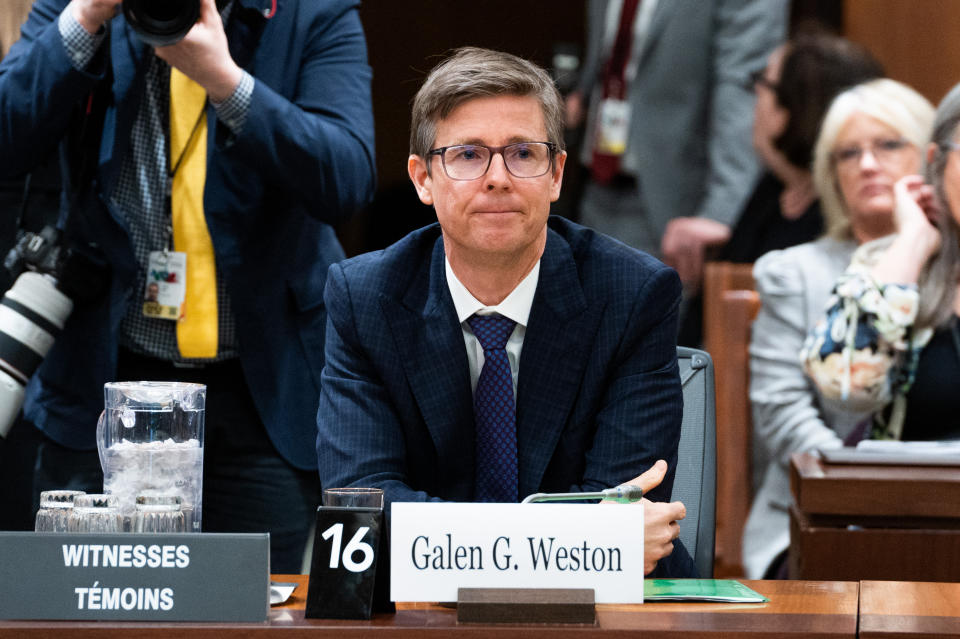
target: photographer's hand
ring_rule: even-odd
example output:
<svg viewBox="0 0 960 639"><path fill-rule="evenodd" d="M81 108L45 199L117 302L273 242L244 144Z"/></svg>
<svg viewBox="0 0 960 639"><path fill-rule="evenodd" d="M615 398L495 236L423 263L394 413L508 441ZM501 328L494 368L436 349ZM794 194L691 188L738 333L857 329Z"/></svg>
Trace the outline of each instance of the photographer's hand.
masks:
<svg viewBox="0 0 960 639"><path fill-rule="evenodd" d="M183 40L171 46L155 48L156 55L178 69L203 87L212 102L222 102L232 95L240 81L242 72L230 55L227 40L222 21L216 7L215 0L202 0L200 18Z"/></svg>
<svg viewBox="0 0 960 639"><path fill-rule="evenodd" d="M95 34L103 27L105 23L117 15L122 0L72 0L69 7L74 17L88 33Z"/></svg>

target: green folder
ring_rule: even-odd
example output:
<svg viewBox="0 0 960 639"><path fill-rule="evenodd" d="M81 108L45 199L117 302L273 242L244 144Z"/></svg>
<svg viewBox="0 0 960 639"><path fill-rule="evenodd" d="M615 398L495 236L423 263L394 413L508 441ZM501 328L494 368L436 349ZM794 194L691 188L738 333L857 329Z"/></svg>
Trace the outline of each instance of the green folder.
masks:
<svg viewBox="0 0 960 639"><path fill-rule="evenodd" d="M738 581L731 579L649 579L644 581L644 601L652 602L669 601L718 602L735 603L758 603L769 602L768 598L745 586Z"/></svg>

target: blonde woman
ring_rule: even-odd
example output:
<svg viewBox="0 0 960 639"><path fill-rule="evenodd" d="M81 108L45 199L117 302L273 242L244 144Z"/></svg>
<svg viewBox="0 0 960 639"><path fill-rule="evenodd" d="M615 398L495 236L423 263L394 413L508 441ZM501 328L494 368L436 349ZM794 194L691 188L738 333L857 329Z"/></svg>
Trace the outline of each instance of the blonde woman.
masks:
<svg viewBox="0 0 960 639"><path fill-rule="evenodd" d="M805 337L822 314L833 284L846 267L858 246L894 233L894 184L904 176L918 172L933 120L933 106L915 91L897 81L882 79L861 84L838 95L827 110L814 150L813 176L828 231L820 240L767 254L757 261L753 272L763 305L753 328L751 347L751 396L755 441L755 479L758 489L744 533L744 563L749 578L784 576L785 552L789 544L789 456L795 452L838 446L869 415L858 407L829 401L804 373L799 356Z"/></svg>
<svg viewBox="0 0 960 639"><path fill-rule="evenodd" d="M807 370L823 394L831 400L872 414L863 435L874 439L925 440L960 438L960 428L956 419L960 405L955 383L960 376L960 335L957 324L960 259L958 224L960 220L960 134L960 85L946 96L937 110L931 142L926 149L928 185L919 174L900 178L895 187L896 204L894 220L897 235L859 248L850 269L839 279L829 309L811 334L804 351Z"/></svg>

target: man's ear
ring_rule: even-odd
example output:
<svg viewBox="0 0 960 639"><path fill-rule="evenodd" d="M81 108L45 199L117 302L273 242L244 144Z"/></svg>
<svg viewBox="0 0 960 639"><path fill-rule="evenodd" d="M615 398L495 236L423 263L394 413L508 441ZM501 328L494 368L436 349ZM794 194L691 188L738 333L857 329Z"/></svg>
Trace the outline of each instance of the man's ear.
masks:
<svg viewBox="0 0 960 639"><path fill-rule="evenodd" d="M558 200L560 193L562 184L563 172L567 155L566 151L562 151L557 153L554 159L554 171L552 175L551 188L551 202L555 202Z"/></svg>
<svg viewBox="0 0 960 639"><path fill-rule="evenodd" d="M417 192L419 198L421 202L427 205L434 204L432 192L432 179L427 170L427 164L425 160L418 155L413 154L408 157L408 174Z"/></svg>

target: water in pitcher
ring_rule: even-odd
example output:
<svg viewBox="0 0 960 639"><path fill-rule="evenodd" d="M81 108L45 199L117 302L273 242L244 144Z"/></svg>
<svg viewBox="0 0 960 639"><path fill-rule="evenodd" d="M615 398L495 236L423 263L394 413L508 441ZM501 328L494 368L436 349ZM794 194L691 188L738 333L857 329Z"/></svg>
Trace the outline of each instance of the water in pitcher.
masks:
<svg viewBox="0 0 960 639"><path fill-rule="evenodd" d="M136 496L147 493L173 494L181 496L186 532L200 532L202 505L202 473L203 451L196 439L180 442L169 440L137 443L124 440L107 448L104 455L104 492L117 495L122 506L121 511L125 519L132 517Z"/></svg>

